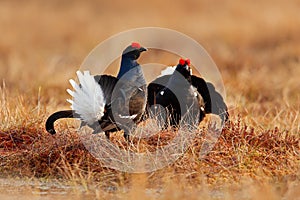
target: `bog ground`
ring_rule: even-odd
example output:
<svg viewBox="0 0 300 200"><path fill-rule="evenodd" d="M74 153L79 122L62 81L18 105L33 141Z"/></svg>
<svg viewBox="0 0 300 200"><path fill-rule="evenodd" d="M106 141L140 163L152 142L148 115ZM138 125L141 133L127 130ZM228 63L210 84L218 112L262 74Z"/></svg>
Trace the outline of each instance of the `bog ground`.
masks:
<svg viewBox="0 0 300 200"><path fill-rule="evenodd" d="M282 1L215 1L204 0L198 1L152 1L148 3L141 1L117 1L113 3L106 1L11 1L0 1L0 81L0 165L1 179L0 183L1 199L22 197L32 199L45 195L51 198L76 198L87 197L91 198L138 199L235 199L239 198L252 199L297 199L299 195L299 187L300 81L300 23L299 4L298 0ZM142 174L129 174L105 168L85 149L76 132L76 120L62 120L56 123L57 135L52 137L44 130L44 124L47 117L55 111L69 108L66 89L70 87L68 80L74 76L85 56L100 42L121 31L144 26L155 26L173 29L188 35L198 41L208 52L216 63L223 78L227 96L226 100L230 110L230 122L225 128L214 149L202 161L197 158L206 131L205 123L198 136L183 157L170 166L152 173ZM177 58L156 52L142 57L144 61L156 59L158 63L176 64ZM112 135L113 142L123 144L122 133L116 133ZM118 69L111 68L107 73L115 74ZM167 138L173 133L164 133Z"/></svg>

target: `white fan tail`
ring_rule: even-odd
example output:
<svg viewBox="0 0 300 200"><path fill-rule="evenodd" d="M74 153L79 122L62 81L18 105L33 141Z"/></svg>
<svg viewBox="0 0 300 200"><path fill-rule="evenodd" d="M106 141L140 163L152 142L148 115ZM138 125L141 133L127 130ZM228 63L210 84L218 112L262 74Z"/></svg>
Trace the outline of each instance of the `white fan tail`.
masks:
<svg viewBox="0 0 300 200"><path fill-rule="evenodd" d="M157 77L161 77L167 75L172 75L174 72L176 68L176 66L169 66L160 72L162 73Z"/></svg>
<svg viewBox="0 0 300 200"><path fill-rule="evenodd" d="M91 125L98 120L104 115L105 99L103 92L100 85L95 81L94 76L90 75L90 71L84 71L84 73L77 71L76 73L79 81L79 85L72 79L69 81L72 86L74 91L68 89L67 91L73 98L72 100L68 99L67 100L71 105L72 110L81 116L81 119Z"/></svg>

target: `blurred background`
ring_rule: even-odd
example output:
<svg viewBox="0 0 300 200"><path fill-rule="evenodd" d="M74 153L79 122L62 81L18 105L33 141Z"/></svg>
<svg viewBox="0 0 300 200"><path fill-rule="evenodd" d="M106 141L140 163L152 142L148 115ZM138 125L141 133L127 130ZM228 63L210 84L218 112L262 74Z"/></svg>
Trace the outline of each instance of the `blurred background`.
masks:
<svg viewBox="0 0 300 200"><path fill-rule="evenodd" d="M57 98L63 102L67 95L64 88L69 87L68 79L74 76L76 71L89 52L98 44L109 37L122 31L134 28L149 26L161 27L173 29L183 33L197 40L208 52L216 63L223 77L229 100L232 102L239 101L244 97L249 101L282 99L286 98L287 103L299 101L299 79L300 71L299 67L300 53L300 2L296 0L285 1L275 0L245 0L229 1L207 0L188 0L184 1L174 0L154 0L150 2L140 1L94 1L64 0L40 1L30 0L26 1L10 0L0 0L0 80L5 82L7 88L12 91L16 90L22 93L41 87L46 94L51 96L59 94Z"/></svg>

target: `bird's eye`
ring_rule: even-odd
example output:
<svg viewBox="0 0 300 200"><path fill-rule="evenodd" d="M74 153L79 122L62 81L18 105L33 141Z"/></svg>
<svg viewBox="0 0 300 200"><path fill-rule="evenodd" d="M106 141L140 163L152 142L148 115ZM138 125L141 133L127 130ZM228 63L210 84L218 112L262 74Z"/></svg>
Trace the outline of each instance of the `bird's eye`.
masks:
<svg viewBox="0 0 300 200"><path fill-rule="evenodd" d="M184 67L185 70L189 71L189 67L190 66L186 65Z"/></svg>
<svg viewBox="0 0 300 200"><path fill-rule="evenodd" d="M164 95L164 91L161 91L160 94L161 95L163 96Z"/></svg>

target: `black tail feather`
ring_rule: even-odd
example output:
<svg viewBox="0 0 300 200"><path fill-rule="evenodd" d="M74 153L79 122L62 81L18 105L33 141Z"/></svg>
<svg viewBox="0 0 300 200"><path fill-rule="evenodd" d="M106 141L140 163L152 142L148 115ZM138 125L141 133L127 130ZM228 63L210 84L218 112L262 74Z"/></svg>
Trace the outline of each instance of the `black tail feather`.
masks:
<svg viewBox="0 0 300 200"><path fill-rule="evenodd" d="M72 110L62 110L64 111L59 111L54 113L50 116L48 118L46 122L46 128L47 132L48 132L53 135L57 132L55 131L54 126L54 122L59 119L64 118L79 118L81 117Z"/></svg>
<svg viewBox="0 0 300 200"><path fill-rule="evenodd" d="M227 121L229 117L228 108L223 98L220 93L219 93L214 89L216 88L212 85L213 84L208 82L207 85L210 93L212 105L211 106L211 113L218 115L223 120L221 121L225 122Z"/></svg>
<svg viewBox="0 0 300 200"><path fill-rule="evenodd" d="M203 79L201 78L196 76L192 76L192 83L197 89L203 98L205 103L205 111L208 115L210 113L214 114L219 115L223 122L227 121L229 117L228 108L223 98L219 92L217 92L213 84L209 82L207 82Z"/></svg>

